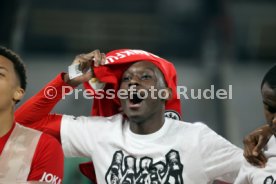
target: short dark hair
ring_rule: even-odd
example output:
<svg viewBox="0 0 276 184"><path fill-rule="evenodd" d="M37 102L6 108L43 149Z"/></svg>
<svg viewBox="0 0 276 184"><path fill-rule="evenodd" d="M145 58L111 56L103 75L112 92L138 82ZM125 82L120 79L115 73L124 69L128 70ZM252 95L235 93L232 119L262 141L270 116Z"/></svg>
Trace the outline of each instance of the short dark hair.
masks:
<svg viewBox="0 0 276 184"><path fill-rule="evenodd" d="M13 63L14 69L18 78L20 82L20 87L25 90L26 90L27 82L26 72L26 68L22 60L16 53L11 50L6 48L7 47L0 46L0 54L8 59Z"/></svg>
<svg viewBox="0 0 276 184"><path fill-rule="evenodd" d="M262 88L265 83L269 85L272 88L276 88L276 65L273 66L273 67L269 69L269 70L265 75L262 81L261 86L261 90Z"/></svg>

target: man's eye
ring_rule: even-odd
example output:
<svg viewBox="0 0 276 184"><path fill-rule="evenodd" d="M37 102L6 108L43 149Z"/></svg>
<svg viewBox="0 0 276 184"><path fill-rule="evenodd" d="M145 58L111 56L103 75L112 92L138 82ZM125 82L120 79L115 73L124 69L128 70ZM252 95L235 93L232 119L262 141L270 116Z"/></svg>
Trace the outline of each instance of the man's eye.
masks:
<svg viewBox="0 0 276 184"><path fill-rule="evenodd" d="M131 80L132 79L128 76L124 76L126 77L122 77L122 82L126 82Z"/></svg>
<svg viewBox="0 0 276 184"><path fill-rule="evenodd" d="M264 105L264 106L266 110L270 112L271 113L276 113L276 108L271 106L267 104Z"/></svg>
<svg viewBox="0 0 276 184"><path fill-rule="evenodd" d="M144 74L146 75L142 75L141 79L143 80L147 80L152 78L152 76L150 75Z"/></svg>
<svg viewBox="0 0 276 184"><path fill-rule="evenodd" d="M271 107L269 106L267 110L271 113L276 113L276 108Z"/></svg>

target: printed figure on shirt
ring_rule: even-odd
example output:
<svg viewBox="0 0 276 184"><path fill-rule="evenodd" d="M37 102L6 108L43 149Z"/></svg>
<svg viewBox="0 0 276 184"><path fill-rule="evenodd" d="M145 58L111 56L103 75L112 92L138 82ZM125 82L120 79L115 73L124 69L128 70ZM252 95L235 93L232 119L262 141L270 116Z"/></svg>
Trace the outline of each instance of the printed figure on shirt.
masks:
<svg viewBox="0 0 276 184"><path fill-rule="evenodd" d="M122 177L122 171L123 157L123 153L122 151L118 151L114 153L113 159L111 165L106 175L106 180L107 184L119 184Z"/></svg>

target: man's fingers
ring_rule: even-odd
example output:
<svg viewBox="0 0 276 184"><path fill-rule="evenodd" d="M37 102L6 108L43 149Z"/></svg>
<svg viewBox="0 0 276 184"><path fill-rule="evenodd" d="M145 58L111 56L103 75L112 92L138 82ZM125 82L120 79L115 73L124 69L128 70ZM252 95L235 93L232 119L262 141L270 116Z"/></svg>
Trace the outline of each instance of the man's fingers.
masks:
<svg viewBox="0 0 276 184"><path fill-rule="evenodd" d="M248 146L250 145L248 145L244 147L244 157L246 158L250 158L248 157L252 156L252 154L251 150L253 150Z"/></svg>
<svg viewBox="0 0 276 184"><path fill-rule="evenodd" d="M246 156L251 156L253 152L253 151L258 143L259 143L256 139L256 137L248 135L248 136L245 137L243 141L244 145L244 153L246 153L245 157Z"/></svg>
<svg viewBox="0 0 276 184"><path fill-rule="evenodd" d="M259 160L258 158L254 157L252 159L255 164L254 165L262 168L265 167L264 163Z"/></svg>
<svg viewBox="0 0 276 184"><path fill-rule="evenodd" d="M90 71L88 72L86 72L83 76L83 81L87 81L91 79L93 76L92 72Z"/></svg>
<svg viewBox="0 0 276 184"><path fill-rule="evenodd" d="M263 168L265 167L265 163L267 162L263 161L260 157L252 157L251 159L255 166L257 166Z"/></svg>
<svg viewBox="0 0 276 184"><path fill-rule="evenodd" d="M259 154L260 152L261 154L262 149L266 144L267 141L266 141L262 135L261 134L258 138L258 140L257 144L252 151L252 153L254 156L258 156Z"/></svg>
<svg viewBox="0 0 276 184"><path fill-rule="evenodd" d="M267 159L263 153L260 153L258 157L258 158L263 164L264 166L267 162Z"/></svg>
<svg viewBox="0 0 276 184"><path fill-rule="evenodd" d="M245 157L247 161L251 164L255 166L262 167L264 167L265 163L264 163L259 159L256 157L252 156L250 157Z"/></svg>
<svg viewBox="0 0 276 184"><path fill-rule="evenodd" d="M257 137L251 136L251 137L249 136L244 139L244 143L246 143L244 146L244 156L248 162L255 166L262 167L264 167L267 161L266 157L263 155L262 150L264 146L266 143L265 137L264 137L260 135Z"/></svg>
<svg viewBox="0 0 276 184"><path fill-rule="evenodd" d="M100 51L98 50L96 50L92 52L93 56L93 58L92 58L94 61L94 66L97 67L100 65L102 57Z"/></svg>
<svg viewBox="0 0 276 184"><path fill-rule="evenodd" d="M104 53L101 53L98 49L96 50L95 50L91 52L86 54L82 54L77 56L74 61L74 63L78 64L83 62L84 63L91 62L88 64L92 64L92 62L94 62L94 66L97 67L101 65L104 65L106 61L106 57ZM84 64L81 66L84 67Z"/></svg>
<svg viewBox="0 0 276 184"><path fill-rule="evenodd" d="M267 161L267 158L264 156L263 151L264 146L266 145L272 134L271 130L269 126L265 124L261 127L257 129L251 133L247 136L245 138L243 142L244 142L244 156L248 162L249 162L253 165L261 167L264 167Z"/></svg>
<svg viewBox="0 0 276 184"><path fill-rule="evenodd" d="M74 60L73 63L74 64L79 64L84 61L86 60L83 55L84 54L79 54L81 55L77 55Z"/></svg>
<svg viewBox="0 0 276 184"><path fill-rule="evenodd" d="M81 61L79 67L80 70L84 73L88 72L87 71L87 69L88 71L92 63L92 61Z"/></svg>
<svg viewBox="0 0 276 184"><path fill-rule="evenodd" d="M106 55L103 53L101 53L101 65L104 65L106 62Z"/></svg>
<svg viewBox="0 0 276 184"><path fill-rule="evenodd" d="M73 62L73 64L79 64L79 68L80 70L84 70L86 68L90 65L91 65L92 60L91 62L90 60L85 54L81 54L77 56L76 56Z"/></svg>
<svg viewBox="0 0 276 184"><path fill-rule="evenodd" d="M248 136L244 138L244 154L243 154L247 161L253 165L258 166L260 164L258 159L257 158L258 155L253 155L253 151L256 146L254 146L258 143L257 142L253 137Z"/></svg>
<svg viewBox="0 0 276 184"><path fill-rule="evenodd" d="M82 80L92 78L93 76L93 68L105 64L106 58L105 54L100 52L98 49L86 54L81 54L75 57L73 64L79 64L79 71L80 69L83 73ZM87 70L92 69L89 71Z"/></svg>

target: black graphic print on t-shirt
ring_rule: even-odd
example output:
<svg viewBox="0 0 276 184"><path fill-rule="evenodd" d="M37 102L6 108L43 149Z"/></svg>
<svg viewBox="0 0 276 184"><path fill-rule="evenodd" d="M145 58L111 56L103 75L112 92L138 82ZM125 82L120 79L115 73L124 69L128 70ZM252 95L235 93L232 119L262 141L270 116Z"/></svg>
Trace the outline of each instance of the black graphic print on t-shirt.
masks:
<svg viewBox="0 0 276 184"><path fill-rule="evenodd" d="M263 183L264 184L276 184L276 177L274 180L273 176L270 176L266 177Z"/></svg>
<svg viewBox="0 0 276 184"><path fill-rule="evenodd" d="M113 154L113 158L110 167L106 173L105 178L107 184L184 184L182 175L183 169L183 165L180 161L179 151L174 150L170 150L165 156L165 162L161 161L155 162L154 163L152 158L146 156L141 158L136 158L130 155L125 156L122 151L117 151Z"/></svg>

